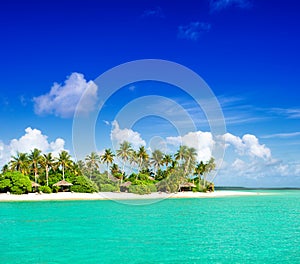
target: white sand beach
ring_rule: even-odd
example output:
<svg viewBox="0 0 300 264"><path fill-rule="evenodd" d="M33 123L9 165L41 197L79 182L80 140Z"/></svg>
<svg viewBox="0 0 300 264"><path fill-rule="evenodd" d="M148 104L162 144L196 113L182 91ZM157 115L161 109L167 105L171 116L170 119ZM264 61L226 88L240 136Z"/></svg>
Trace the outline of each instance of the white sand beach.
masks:
<svg viewBox="0 0 300 264"><path fill-rule="evenodd" d="M180 198L211 198L231 196L248 196L263 195L267 194L262 192L234 191L227 191L216 191L212 193L197 193L191 192L167 193L153 193L146 195L141 195L130 193L105 192L99 193L80 193L64 192L48 194L40 194L34 193L19 195L8 194L4 193L0 194L0 202L11 201L40 201L63 200L129 200L152 199Z"/></svg>

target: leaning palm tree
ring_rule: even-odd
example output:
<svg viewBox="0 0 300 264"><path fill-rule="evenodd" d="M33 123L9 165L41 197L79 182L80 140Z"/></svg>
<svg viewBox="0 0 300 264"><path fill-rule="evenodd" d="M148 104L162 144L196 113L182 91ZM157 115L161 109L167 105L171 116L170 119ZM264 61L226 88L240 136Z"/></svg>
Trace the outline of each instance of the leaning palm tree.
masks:
<svg viewBox="0 0 300 264"><path fill-rule="evenodd" d="M41 150L40 150L36 148L28 155L30 165L32 165L34 173L35 184L36 182L37 184L38 171L40 163L41 165L42 158L41 154Z"/></svg>
<svg viewBox="0 0 300 264"><path fill-rule="evenodd" d="M185 170L184 168L185 175L187 175L194 170L194 167L196 163L197 153L195 148L191 147L192 148L187 148L186 151L184 159L185 159L185 165L184 163Z"/></svg>
<svg viewBox="0 0 300 264"><path fill-rule="evenodd" d="M162 164L163 166L163 160L164 154L159 150L154 150L152 153L150 160L150 164L153 165L154 169L154 173L155 175L158 169L159 169Z"/></svg>
<svg viewBox="0 0 300 264"><path fill-rule="evenodd" d="M27 153L23 153L17 152L16 156L11 156L11 160L9 163L10 167L12 170L16 170L22 173L23 174L27 174L28 170L29 162Z"/></svg>
<svg viewBox="0 0 300 264"><path fill-rule="evenodd" d="M57 162L58 166L61 166L62 170L63 181L64 179L65 181L65 170L66 168L70 168L71 167L73 162L72 163L71 157L67 151L63 150L64 151L61 151L58 158L57 157Z"/></svg>
<svg viewBox="0 0 300 264"><path fill-rule="evenodd" d="M105 153L101 156L101 162L102 160L105 164L106 162L107 168L107 176L109 179L109 164L113 163L114 157L115 156L112 152L111 149L105 149Z"/></svg>
<svg viewBox="0 0 300 264"><path fill-rule="evenodd" d="M144 146L140 146L138 152L137 151L138 164L139 172L142 168L143 165L144 167L148 164L149 156Z"/></svg>
<svg viewBox="0 0 300 264"><path fill-rule="evenodd" d="M127 141L124 141L124 142L120 144L119 148L116 152L117 157L119 157L122 161L122 174L125 175L125 165L129 160L133 151L131 144ZM122 182L122 179L121 180Z"/></svg>
<svg viewBox="0 0 300 264"><path fill-rule="evenodd" d="M42 157L41 162L42 166L44 166L46 174L46 183L48 187L49 185L49 171L50 169L53 165L55 160L54 159L52 155L52 153L46 153L48 154L43 154L43 159Z"/></svg>
<svg viewBox="0 0 300 264"><path fill-rule="evenodd" d="M95 152L90 152L92 153L85 158L86 164L89 169L89 176L91 180L91 176L94 171L99 169L100 164L101 160L99 155Z"/></svg>
<svg viewBox="0 0 300 264"><path fill-rule="evenodd" d="M216 166L215 161L213 157L211 157L209 161L206 163L204 177L204 187L206 183L206 175L216 168Z"/></svg>

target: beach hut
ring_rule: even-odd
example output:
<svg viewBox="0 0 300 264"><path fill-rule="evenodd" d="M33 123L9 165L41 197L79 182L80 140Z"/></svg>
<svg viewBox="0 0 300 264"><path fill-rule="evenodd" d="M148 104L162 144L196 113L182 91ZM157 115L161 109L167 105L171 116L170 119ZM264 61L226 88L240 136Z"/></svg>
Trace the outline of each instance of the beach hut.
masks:
<svg viewBox="0 0 300 264"><path fill-rule="evenodd" d="M41 185L35 182L31 181L32 188L36 191L37 191L37 188Z"/></svg>
<svg viewBox="0 0 300 264"><path fill-rule="evenodd" d="M118 179L112 175L110 174L109 173L108 177L111 181L116 183L117 182L120 180Z"/></svg>
<svg viewBox="0 0 300 264"><path fill-rule="evenodd" d="M52 185L54 186L56 186L61 187L59 188L63 191L69 191L69 187L73 185L73 184L66 181L64 180L62 180L54 184Z"/></svg>
<svg viewBox="0 0 300 264"><path fill-rule="evenodd" d="M156 179L154 177L150 176L148 176L149 180L154 181Z"/></svg>
<svg viewBox="0 0 300 264"><path fill-rule="evenodd" d="M189 182L186 182L179 185L179 190L180 192L185 191L191 191L192 189L193 188L197 186L193 183Z"/></svg>
<svg viewBox="0 0 300 264"><path fill-rule="evenodd" d="M129 187L132 183L128 181L129 182L125 182L120 185L120 191L123 192L128 192L128 189Z"/></svg>

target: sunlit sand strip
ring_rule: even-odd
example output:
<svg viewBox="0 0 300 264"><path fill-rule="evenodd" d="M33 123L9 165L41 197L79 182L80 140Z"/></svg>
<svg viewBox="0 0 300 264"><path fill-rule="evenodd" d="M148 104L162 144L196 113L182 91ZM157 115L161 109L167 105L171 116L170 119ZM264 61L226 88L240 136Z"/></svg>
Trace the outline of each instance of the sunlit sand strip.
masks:
<svg viewBox="0 0 300 264"><path fill-rule="evenodd" d="M75 193L67 192L48 194L36 194L32 193L23 195L0 194L0 201L40 201L63 200L103 200L107 199L112 200L121 200L144 199L155 199L178 198L213 198L217 197L238 196L245 196L266 195L266 193L260 192L234 191L216 191L212 193L195 193L191 192L169 193L153 193L146 195L139 195L131 193L117 193L109 192L88 194L90 193Z"/></svg>

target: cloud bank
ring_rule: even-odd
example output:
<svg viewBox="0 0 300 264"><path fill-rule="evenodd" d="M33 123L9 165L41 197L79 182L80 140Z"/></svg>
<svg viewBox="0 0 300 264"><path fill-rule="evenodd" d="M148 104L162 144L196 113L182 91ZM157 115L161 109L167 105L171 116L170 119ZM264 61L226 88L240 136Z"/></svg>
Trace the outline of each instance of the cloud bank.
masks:
<svg viewBox="0 0 300 264"><path fill-rule="evenodd" d="M78 106L77 113L80 114L86 114L94 110L98 99L97 93L98 89L97 85L92 81L86 81L83 74L78 73L74 72L65 81L63 85L62 84L54 83L49 93L33 98L34 103L34 107L35 113L39 115L48 114L53 114L60 117L64 118L68 118L73 116L77 106ZM80 102L80 106L78 103Z"/></svg>
<svg viewBox="0 0 300 264"><path fill-rule="evenodd" d="M121 129L118 123L115 119L112 123L112 128L110 138L111 136L111 140L114 144L118 145L123 142L126 141L130 142L134 148L138 148L140 146L145 146L146 144L145 140L143 140L140 134L140 133L137 132L127 128Z"/></svg>
<svg viewBox="0 0 300 264"><path fill-rule="evenodd" d="M8 162L9 162L11 155L15 155L18 152L23 152L28 153L35 148L39 149L44 153L52 152L53 156L57 156L64 148L65 142L62 138L58 138L53 141L49 142L48 140L48 136L44 135L41 131L37 129L33 129L29 127L25 129L25 134L17 139L12 139L8 145L7 145L0 141L0 166L2 166Z"/></svg>

